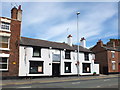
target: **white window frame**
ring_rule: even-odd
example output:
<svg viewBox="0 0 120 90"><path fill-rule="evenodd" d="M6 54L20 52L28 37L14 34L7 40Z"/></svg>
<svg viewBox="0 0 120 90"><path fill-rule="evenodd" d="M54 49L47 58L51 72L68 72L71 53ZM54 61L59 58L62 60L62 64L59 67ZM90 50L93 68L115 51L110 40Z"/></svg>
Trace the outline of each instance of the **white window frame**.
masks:
<svg viewBox="0 0 120 90"><path fill-rule="evenodd" d="M112 61L112 70L116 70L116 62L114 61Z"/></svg>
<svg viewBox="0 0 120 90"><path fill-rule="evenodd" d="M7 58L7 63L0 63L1 64L7 64L7 69L0 69L0 71L8 71L8 66L9 62L8 57L0 57L3 58Z"/></svg>
<svg viewBox="0 0 120 90"><path fill-rule="evenodd" d="M10 48L10 37L8 37L8 48L0 48L0 50L8 50L9 52ZM8 36L3 36L6 37ZM2 35L1 37L3 37Z"/></svg>
<svg viewBox="0 0 120 90"><path fill-rule="evenodd" d="M10 23L6 22L3 23L8 23L9 25L8 24L9 28L10 29L3 29L1 28L2 26L2 22L4 21L1 21L0 23L0 29L1 31L12 32L10 30L11 26L10 28Z"/></svg>
<svg viewBox="0 0 120 90"><path fill-rule="evenodd" d="M111 51L112 57L112 58L115 58L115 51ZM114 54L114 57L113 56Z"/></svg>

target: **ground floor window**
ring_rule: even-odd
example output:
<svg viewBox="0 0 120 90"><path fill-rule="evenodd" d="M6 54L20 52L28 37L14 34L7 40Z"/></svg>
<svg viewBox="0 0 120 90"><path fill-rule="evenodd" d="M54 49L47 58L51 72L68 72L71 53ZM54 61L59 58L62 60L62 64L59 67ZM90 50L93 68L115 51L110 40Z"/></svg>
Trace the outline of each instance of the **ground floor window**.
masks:
<svg viewBox="0 0 120 90"><path fill-rule="evenodd" d="M42 74L43 72L43 61L30 61L30 74Z"/></svg>
<svg viewBox="0 0 120 90"><path fill-rule="evenodd" d="M65 73L71 73L71 62L66 62L64 63L65 65Z"/></svg>
<svg viewBox="0 0 120 90"><path fill-rule="evenodd" d="M0 57L0 70L8 70L8 58L6 57Z"/></svg>
<svg viewBox="0 0 120 90"><path fill-rule="evenodd" d="M91 72L90 63L83 63L83 73L90 73Z"/></svg>

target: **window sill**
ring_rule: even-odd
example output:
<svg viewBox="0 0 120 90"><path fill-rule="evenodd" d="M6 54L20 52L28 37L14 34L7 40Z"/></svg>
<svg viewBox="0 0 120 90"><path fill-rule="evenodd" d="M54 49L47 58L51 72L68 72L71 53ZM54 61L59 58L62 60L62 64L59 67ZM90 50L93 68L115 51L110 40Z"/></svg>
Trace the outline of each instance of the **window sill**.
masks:
<svg viewBox="0 0 120 90"><path fill-rule="evenodd" d="M2 29L0 29L0 31L11 32L10 30Z"/></svg>
<svg viewBox="0 0 120 90"><path fill-rule="evenodd" d="M31 56L34 58L41 58L41 56Z"/></svg>
<svg viewBox="0 0 120 90"><path fill-rule="evenodd" d="M70 58L64 58L70 60L72 59Z"/></svg>
<svg viewBox="0 0 120 90"><path fill-rule="evenodd" d="M90 72L82 72L85 73L92 73Z"/></svg>
<svg viewBox="0 0 120 90"><path fill-rule="evenodd" d="M73 73L71 72L63 72L66 73Z"/></svg>
<svg viewBox="0 0 120 90"><path fill-rule="evenodd" d="M0 50L9 51L11 50L8 48L0 48Z"/></svg>
<svg viewBox="0 0 120 90"><path fill-rule="evenodd" d="M4 71L5 72L9 70L7 69L0 69L0 71Z"/></svg>
<svg viewBox="0 0 120 90"><path fill-rule="evenodd" d="M31 74L45 74L43 72L41 73L28 73Z"/></svg>

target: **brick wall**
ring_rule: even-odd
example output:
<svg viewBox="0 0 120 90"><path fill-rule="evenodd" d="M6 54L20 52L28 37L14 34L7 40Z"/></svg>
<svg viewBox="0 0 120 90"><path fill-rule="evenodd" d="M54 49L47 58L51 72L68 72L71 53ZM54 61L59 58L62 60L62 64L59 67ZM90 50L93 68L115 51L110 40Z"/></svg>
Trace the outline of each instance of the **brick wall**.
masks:
<svg viewBox="0 0 120 90"><path fill-rule="evenodd" d="M21 25L21 21L15 20L11 20L11 24L9 25L11 25L10 30L11 30L10 43L10 51L9 52L10 54L8 67L8 71L3 71L2 74L3 78L5 76L18 76L19 68L19 49L20 35ZM16 64L13 64L14 63Z"/></svg>
<svg viewBox="0 0 120 90"><path fill-rule="evenodd" d="M108 64L109 66L108 71L109 73L114 72L118 72L118 52L116 50L115 54L115 58L112 58L112 54L111 51L107 51L108 55ZM115 66L116 64L115 69L114 71L112 68L112 61L115 61L116 62Z"/></svg>
<svg viewBox="0 0 120 90"><path fill-rule="evenodd" d="M101 45L96 45L92 50L95 54L95 62L96 60L99 64L100 68L100 73L106 73L108 72L104 72L108 69L107 56L107 52L103 47L102 49Z"/></svg>

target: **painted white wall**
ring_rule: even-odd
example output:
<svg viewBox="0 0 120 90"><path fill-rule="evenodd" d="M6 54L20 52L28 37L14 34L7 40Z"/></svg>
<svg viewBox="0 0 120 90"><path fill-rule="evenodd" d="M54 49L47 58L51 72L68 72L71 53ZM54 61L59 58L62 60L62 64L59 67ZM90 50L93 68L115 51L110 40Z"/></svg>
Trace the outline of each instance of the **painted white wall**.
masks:
<svg viewBox="0 0 120 90"><path fill-rule="evenodd" d="M25 49L24 48L23 46L20 46L20 57L19 61L20 59L19 64L19 76L51 76L52 74L52 64L50 65L48 64L52 63L51 57L49 56L50 54L50 50L46 49L41 49L41 58L32 57L33 48L32 47L28 47ZM29 74L29 61L44 61L43 66L43 74ZM26 65L25 62L25 51L26 49Z"/></svg>
<svg viewBox="0 0 120 90"><path fill-rule="evenodd" d="M53 64L52 57L52 53L57 54L61 54L60 67L60 75L77 75L78 71L77 73L77 64L76 66L77 60L77 52L73 51L71 51L71 59L65 59L65 50L60 50L44 48L41 49L41 58L32 57L33 52L33 48L31 47L26 47L26 49L25 48L24 50L24 46L20 46L20 57L19 61L20 59L19 64L19 76L52 76L52 62ZM85 53L81 52L79 54L80 59L79 62L80 60L79 69L79 74L82 75L89 75L94 73L92 72L97 72L95 73L99 74L99 64L94 64L93 55L94 57L94 55L90 53L89 56L89 61L85 61L84 54ZM30 59L32 61L44 61L43 68L44 66L44 70L43 72L45 73L41 74L29 74L29 63ZM90 63L91 67L91 73L83 73L83 63ZM65 73L64 70L64 63L66 62L71 62L71 73ZM25 50L26 50L26 65L25 62Z"/></svg>
<svg viewBox="0 0 120 90"><path fill-rule="evenodd" d="M99 71L99 64L94 64L93 71L94 72L96 72L96 74L100 74Z"/></svg>

